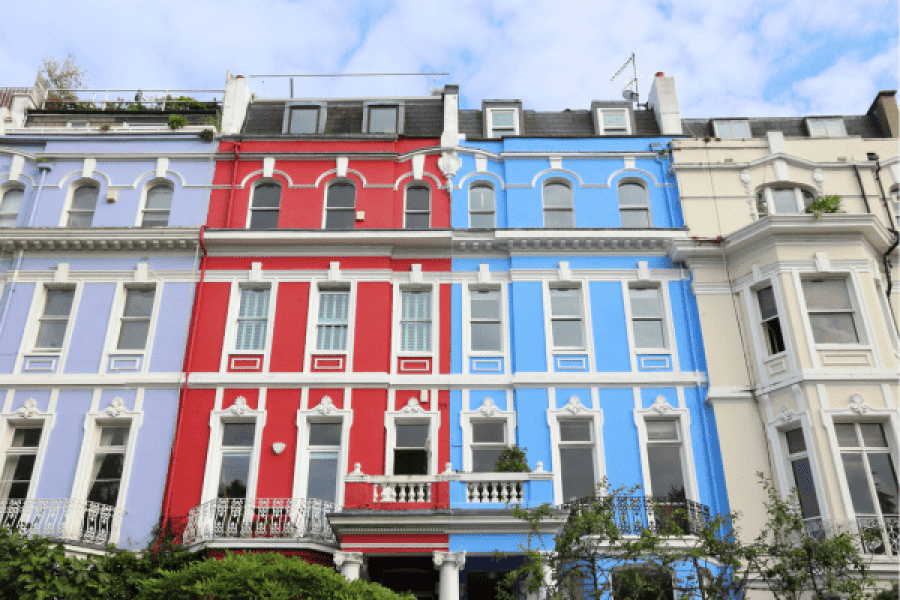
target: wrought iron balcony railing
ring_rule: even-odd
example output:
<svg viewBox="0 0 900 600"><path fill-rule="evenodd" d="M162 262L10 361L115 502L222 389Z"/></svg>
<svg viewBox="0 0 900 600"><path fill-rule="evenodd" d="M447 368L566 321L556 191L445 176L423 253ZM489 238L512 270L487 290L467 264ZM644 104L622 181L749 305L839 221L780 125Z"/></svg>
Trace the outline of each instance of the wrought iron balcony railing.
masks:
<svg viewBox="0 0 900 600"><path fill-rule="evenodd" d="M598 510L610 510L613 521L621 533L628 535L638 535L646 528L662 533L686 535L696 535L699 531L710 519L710 510L707 506L690 500L655 497L632 496L608 498L589 496L562 505L570 511L570 518L585 511Z"/></svg>
<svg viewBox="0 0 900 600"><path fill-rule="evenodd" d="M247 500L230 498L210 500L191 509L182 539L186 545L231 539L287 539L291 540L310 539L333 543L337 540L326 517L327 513L335 511L333 503L313 498L260 498Z"/></svg>
<svg viewBox="0 0 900 600"><path fill-rule="evenodd" d="M101 546L114 542L123 517L126 511L113 506L85 500L69 499L32 499L28 500L0 500L0 525L26 536L41 536L67 543Z"/></svg>
<svg viewBox="0 0 900 600"><path fill-rule="evenodd" d="M863 551L868 554L892 556L896 558L900 553L900 522L897 515L884 515L880 518L876 515L857 515L857 527L862 537Z"/></svg>

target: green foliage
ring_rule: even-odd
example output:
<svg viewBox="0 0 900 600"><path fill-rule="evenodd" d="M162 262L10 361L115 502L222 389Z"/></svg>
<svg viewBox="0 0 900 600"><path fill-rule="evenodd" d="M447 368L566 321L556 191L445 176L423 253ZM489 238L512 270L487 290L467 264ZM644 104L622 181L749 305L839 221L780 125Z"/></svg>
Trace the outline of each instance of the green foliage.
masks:
<svg viewBox="0 0 900 600"><path fill-rule="evenodd" d="M168 124L171 129L176 130L181 128L187 125L187 121L186 116L174 114L170 114L169 117Z"/></svg>
<svg viewBox="0 0 900 600"><path fill-rule="evenodd" d="M170 95L166 95L165 104L167 110L208 110L209 106L206 102L199 101L192 97L188 96L182 96L174 97Z"/></svg>
<svg viewBox="0 0 900 600"><path fill-rule="evenodd" d="M823 213L832 213L845 212L841 210L841 199L839 195L817 196L806 208L806 212L814 215L815 219L819 219Z"/></svg>
<svg viewBox="0 0 900 600"><path fill-rule="evenodd" d="M493 472L532 472L527 463L526 452L527 448L519 448L516 444L503 449L499 455L494 467Z"/></svg>
<svg viewBox="0 0 900 600"><path fill-rule="evenodd" d="M331 569L308 563L298 558L291 558L278 553L233 554L229 552L221 561L212 559L197 563L177 571L164 571L159 579L147 581L143 586L141 598L164 598L168 600L195 600L199 598L214 598L218 600L242 600L255 597L276 600L306 599L387 600L410 600L412 596L395 593L377 584L372 584L359 580L349 582Z"/></svg>
<svg viewBox="0 0 900 600"><path fill-rule="evenodd" d="M201 140L208 143L214 141L215 137L215 130L207 128L201 131L198 135Z"/></svg>
<svg viewBox="0 0 900 600"><path fill-rule="evenodd" d="M221 131L221 115L216 116L210 115L203 115L200 119L201 124L208 125L214 127L217 131Z"/></svg>

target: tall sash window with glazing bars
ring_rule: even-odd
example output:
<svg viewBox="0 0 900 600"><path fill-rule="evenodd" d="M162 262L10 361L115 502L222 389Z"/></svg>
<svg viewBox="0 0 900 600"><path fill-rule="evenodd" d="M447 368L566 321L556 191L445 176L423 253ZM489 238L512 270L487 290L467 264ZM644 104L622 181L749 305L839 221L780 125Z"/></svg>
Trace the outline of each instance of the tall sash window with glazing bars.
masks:
<svg viewBox="0 0 900 600"><path fill-rule="evenodd" d="M236 350L263 350L265 346L269 300L269 289L242 288L237 326Z"/></svg>
<svg viewBox="0 0 900 600"><path fill-rule="evenodd" d="M349 303L349 289L333 289L331 290L322 290L319 299L316 350L337 351L345 351L347 346Z"/></svg>
<svg viewBox="0 0 900 600"><path fill-rule="evenodd" d="M431 290L403 290L401 296L401 351L431 352L431 328L432 324L431 295Z"/></svg>

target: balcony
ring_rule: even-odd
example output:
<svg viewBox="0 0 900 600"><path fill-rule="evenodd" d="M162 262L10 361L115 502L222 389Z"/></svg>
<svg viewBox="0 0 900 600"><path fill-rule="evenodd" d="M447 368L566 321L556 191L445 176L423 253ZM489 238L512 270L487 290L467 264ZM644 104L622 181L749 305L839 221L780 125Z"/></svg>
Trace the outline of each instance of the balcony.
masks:
<svg viewBox="0 0 900 600"><path fill-rule="evenodd" d="M857 515L857 527L862 537L862 551L867 554L887 556L897 558L900 553L900 522L897 515L884 515L880 517L876 515Z"/></svg>
<svg viewBox="0 0 900 600"><path fill-rule="evenodd" d="M328 545L336 545L336 539L325 515L334 511L334 504L314 498L266 498L246 499L227 498L207 501L191 509L183 536L184 545L190 545L216 543L220 544L229 540L276 540L294 542L319 542Z"/></svg>
<svg viewBox="0 0 900 600"><path fill-rule="evenodd" d="M705 505L688 500L663 497L648 497L638 496L606 498L590 496L562 505L571 511L570 517L592 509L601 510L606 506L610 506L614 523L623 535L639 535L645 528L664 534L697 535L710 519L710 509Z"/></svg>
<svg viewBox="0 0 900 600"><path fill-rule="evenodd" d="M108 543L115 543L122 519L126 511L112 506L91 501L70 499L33 499L29 500L0 500L0 527L5 527L25 536L40 536L70 544L105 547Z"/></svg>

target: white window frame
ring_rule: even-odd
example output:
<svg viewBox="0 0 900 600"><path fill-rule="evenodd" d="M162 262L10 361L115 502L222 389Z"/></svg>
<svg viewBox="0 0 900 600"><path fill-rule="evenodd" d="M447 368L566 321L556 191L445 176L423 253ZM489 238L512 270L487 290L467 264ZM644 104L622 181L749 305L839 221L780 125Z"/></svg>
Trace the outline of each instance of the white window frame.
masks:
<svg viewBox="0 0 900 600"><path fill-rule="evenodd" d="M86 501L92 484L91 476L100 438L101 427L108 426L129 428L128 441L126 445L123 469L117 501L115 508L124 511L126 503L135 455L135 449L143 418L142 404L143 398L143 389L138 389L133 411L124 410L112 411L112 403L108 409L90 411L85 417L84 435L72 490L71 498L75 500ZM113 520L108 543L117 544L121 531L121 519ZM96 389L92 405L97 408L102 390ZM80 527L80 518L77 523L68 525L72 527Z"/></svg>
<svg viewBox="0 0 900 600"><path fill-rule="evenodd" d="M31 320L30 343L30 353L58 356L62 362L68 348L74 327L73 323L77 315L82 286L77 284L48 284L43 287L40 294L35 294L37 302L36 310L31 311L36 317ZM68 316L66 332L61 347L56 349L48 348L42 348L37 345L41 322L44 318L44 313L47 303L49 291L73 291L72 305Z"/></svg>
<svg viewBox="0 0 900 600"><path fill-rule="evenodd" d="M241 282L233 281L231 289L224 341L224 345L220 370L226 370L229 360L229 355L258 354L263 355L263 371L268 371L274 326L275 311L278 294L278 280L266 280L261 282ZM238 331L238 319L242 290L245 288L260 289L269 289L269 300L266 333L264 348L260 350L241 350L236 348Z"/></svg>
<svg viewBox="0 0 900 600"><path fill-rule="evenodd" d="M869 347L870 333L867 326L867 320L862 310L862 305L856 292L857 284L856 278L852 277L848 274L834 274L822 275L807 273L803 273L797 282L799 286L797 292L806 331L811 349L839 349ZM843 281L845 285L850 302L851 308L847 309L810 310L807 304L803 287L803 282L819 280ZM857 338L857 342L819 342L815 341L810 314L833 313L850 314Z"/></svg>
<svg viewBox="0 0 900 600"><path fill-rule="evenodd" d="M273 178L263 178L254 182L248 200L246 222L245 227L247 230L264 232L267 231L274 231L278 229L277 222L275 228L269 229L251 229L251 224L254 211L267 212L276 212L280 216L280 212L284 194L284 185L279 181ZM264 185L276 185L279 189L279 203L278 208L266 207L254 208L253 203L257 188Z"/></svg>
<svg viewBox="0 0 900 600"><path fill-rule="evenodd" d="M846 128L843 117L816 117L806 119L807 128L810 137L847 137ZM822 128L824 131L817 131Z"/></svg>
<svg viewBox="0 0 900 600"><path fill-rule="evenodd" d="M505 438L504 446L509 447L516 444L517 414L514 410L500 410L492 398L486 398L479 407L469 410L460 411L460 422L462 433L463 461L463 471L469 473L473 472L474 457L473 459L474 431L472 425L479 422L500 422L504 424ZM511 406L513 400L510 393L507 393L505 399L507 407ZM469 396L470 392L466 389L464 403L469 407Z"/></svg>
<svg viewBox="0 0 900 600"><path fill-rule="evenodd" d="M686 408L682 408L683 402L682 398L683 388L677 388L679 395L679 407L673 407L663 396L658 396L653 404L648 409L634 409L634 415L635 423L637 427L640 447L643 491L645 496L654 496L651 483L648 449L648 440L646 422L652 420L676 420L676 428L679 437L681 460L684 471L682 474L685 487L685 496L688 501L700 502L690 430L690 413ZM639 407L642 401L640 388L634 388L635 401ZM667 440L659 443L672 444Z"/></svg>
<svg viewBox="0 0 900 600"><path fill-rule="evenodd" d="M337 409L329 397L325 396L316 407L308 409L309 387L302 390L302 408L297 414L297 438L293 487L292 492L294 498L307 498L309 467L309 454L314 451L309 444L310 423L341 423L341 444L338 448L326 447L338 451L338 456L335 507L343 506L345 495L345 483L348 470L350 432L353 421L353 412L350 406L351 388L344 389L343 402L344 409Z"/></svg>
<svg viewBox="0 0 900 600"><path fill-rule="evenodd" d="M484 180L475 180L470 183L468 189L468 200L469 222L469 226L474 228L472 215L485 215L490 214L493 218L493 223L490 228L497 228L497 201L496 186L491 182ZM474 210L472 207L472 191L479 188L489 188L494 197L494 209L490 211L484 210Z"/></svg>
<svg viewBox="0 0 900 600"><path fill-rule="evenodd" d="M99 181L89 178L82 178L72 183L68 188L64 205L60 218L59 227L71 229L68 224L69 216L72 211L72 204L74 195L76 190L83 187L95 187L97 190L97 201L92 216L92 221L96 214L97 210L101 203L103 191L103 187ZM78 210L77 213L83 213L87 211ZM89 227L93 227L92 223Z"/></svg>
<svg viewBox="0 0 900 600"><path fill-rule="evenodd" d="M588 352L590 345L588 338L588 326L587 321L588 305L586 297L586 286L578 282L562 282L545 285L545 317L548 340L547 346L555 353ZM552 302L553 290L569 290L574 288L579 291L581 311L577 317L563 315L556 317L553 313ZM554 320L567 321L577 321L581 323L582 337L582 344L578 346L559 346L555 344L552 325Z"/></svg>
<svg viewBox="0 0 900 600"><path fill-rule="evenodd" d="M9 184L9 185L0 187L0 220L8 219L12 219L12 225L4 225L0 224L0 227L15 227L22 209L25 205L26 200L25 195L26 190L24 186L20 185ZM4 210L8 200L7 195L14 191L22 192L22 198L15 212L10 212L8 207Z"/></svg>
<svg viewBox="0 0 900 600"><path fill-rule="evenodd" d="M520 129L521 121L519 108L515 106L498 106L496 107L489 107L485 108L485 132L487 138L498 139L508 136L516 136L520 135ZM493 117L495 113L506 113L511 112L513 116L513 126L493 126Z"/></svg>
<svg viewBox="0 0 900 600"><path fill-rule="evenodd" d="M778 293L779 289L773 281L766 281L750 290L753 296L754 316L759 325L758 329L761 342L761 348L760 359L765 360L785 355L788 351L789 341L787 322L782 316L783 307ZM769 345L766 323L773 321L778 321L783 349L774 353ZM773 297L775 303L776 311L774 317L763 318L759 294L764 289L771 289Z"/></svg>
<svg viewBox="0 0 900 600"><path fill-rule="evenodd" d="M801 186L783 185L784 186L770 186L760 189L756 195L756 208L759 217L781 214L806 214L805 209L804 195L805 193L810 195L809 201L815 200L816 194L812 191ZM792 190L794 195L794 199L796 211L779 213L776 210L773 194L774 190Z"/></svg>
<svg viewBox="0 0 900 600"><path fill-rule="evenodd" d="M404 191L404 221L403 223L404 229L410 229L413 231L424 231L432 227L433 197L431 186L423 181L413 181L406 185ZM428 210L413 210L409 208L408 200L408 196L410 188L422 188L428 191ZM410 214L428 214L428 225L424 228L410 228L408 224L408 219Z"/></svg>
<svg viewBox="0 0 900 600"><path fill-rule="evenodd" d="M326 282L310 282L310 295L307 320L308 324L305 351L304 372L310 372L312 365L312 356L317 355L344 356L344 372L352 372L354 350L357 301L357 280L346 281L339 280ZM347 342L345 350L317 350L318 314L322 293L332 293L337 290L344 291L349 294L348 304Z"/></svg>
<svg viewBox="0 0 900 600"><path fill-rule="evenodd" d="M623 212L643 212L646 214L648 223L646 228L653 228L654 226L648 183L638 178L624 178L618 182L616 186L617 192L617 198L620 216L620 224L622 228L635 229L642 229L640 228L626 227L621 217ZM640 186L643 190L645 203L640 205L636 204L630 205L626 204L622 204L620 189L624 185L635 185Z"/></svg>
<svg viewBox="0 0 900 600"><path fill-rule="evenodd" d="M718 119L713 121L714 131L714 137L724 139L748 139L752 138L752 131L749 121L745 119ZM741 125L746 127L747 135L734 135L734 129L735 125Z"/></svg>
<svg viewBox="0 0 900 600"><path fill-rule="evenodd" d="M400 135L404 133L404 104L401 102L363 102L363 118L362 133L378 135ZM371 124L370 119L370 110L380 108L393 108L395 111L396 121L395 132L374 132L370 131Z"/></svg>
<svg viewBox="0 0 900 600"><path fill-rule="evenodd" d="M111 313L111 323L107 330L108 334L105 346L107 349L106 356L123 354L127 355L150 354L153 342L160 305L161 289L161 284L156 282L140 283L125 283L119 282L117 286L116 297ZM146 342L143 349L138 350L118 349L118 341L122 324L125 319L124 312L127 299L127 295L130 290L154 290L154 297L150 315L146 318L149 322Z"/></svg>
<svg viewBox="0 0 900 600"><path fill-rule="evenodd" d="M669 300L665 291L665 282L633 282L628 285L628 297L627 295L629 325L632 347L637 354L670 354L674 352L672 348L673 333L671 329L672 325L671 313ZM631 292L636 289L655 289L658 293L660 313L659 318L643 317L636 317L632 309ZM663 337L663 347L638 347L634 327L635 321L660 321Z"/></svg>
<svg viewBox="0 0 900 600"><path fill-rule="evenodd" d="M325 124L327 116L327 103L298 102L286 102L283 120L283 129L282 133L288 135L314 135L324 133ZM291 125L292 111L296 109L317 109L317 117L316 130L312 132L296 133L291 133Z"/></svg>
<svg viewBox="0 0 900 600"><path fill-rule="evenodd" d="M822 521L824 511L823 502L824 498L820 493L820 478L817 468L817 464L811 444L811 433L802 421L796 420L783 424L777 428L780 447L784 457L786 481L787 485L784 489L789 492L797 487L793 471L793 461L807 459L809 463L815 497L819 510L819 515L814 517L804 517L804 522ZM795 430L800 430L802 434L806 448L803 452L791 453L787 439L787 434Z"/></svg>
<svg viewBox="0 0 900 600"><path fill-rule="evenodd" d="M337 178L329 181L325 186L323 200L323 212L321 228L326 231L351 231L355 228L356 218L356 209L358 198L358 187L354 181L346 178ZM352 208L340 207L333 208L330 210L341 211L346 211L351 213L354 227L343 229L331 228L333 229L326 228L329 208L328 203L328 194L331 187L337 184L353 186L354 198L354 203Z"/></svg>
<svg viewBox="0 0 900 600"><path fill-rule="evenodd" d="M265 389L259 389L257 410L250 409L238 399L227 409L221 409L223 402L223 389L219 387L215 403L216 409L210 412L210 437L201 498L201 503L217 499L223 451L222 441L225 423L251 423L255 424L254 445L251 451L247 490L247 505L256 498L262 443L263 430L266 422L265 399Z"/></svg>
<svg viewBox="0 0 900 600"><path fill-rule="evenodd" d="M397 357L432 357L432 371L436 373L437 365L433 363L437 358L440 341L440 284L394 284L394 294L393 329L392 343L394 351L394 356L391 367L393 373L397 367ZM431 349L426 351L402 350L402 293L410 291L430 292L431 298L431 317L430 321L431 329Z"/></svg>
<svg viewBox="0 0 900 600"><path fill-rule="evenodd" d="M174 183L170 180L162 178L156 178L146 183L143 187L141 194L141 199L139 205L139 209L136 216L135 227L140 227L146 229L150 229L160 227L168 227L171 216L172 207L175 197L175 188ZM147 204L150 190L158 186L163 186L168 188L172 193L172 199L168 212L161 209L148 209ZM167 216L166 225L155 226L151 227L143 227L143 220L147 212L154 213L159 213L166 212Z"/></svg>
<svg viewBox="0 0 900 600"><path fill-rule="evenodd" d="M597 108L597 122L600 135L628 135L632 134L631 117L631 111L627 108ZM616 113L623 115L625 123L625 128L615 127L607 127L604 122L604 114L614 114Z"/></svg>
<svg viewBox="0 0 900 600"><path fill-rule="evenodd" d="M508 349L508 333L507 329L508 317L508 303L506 286L501 284L470 284L463 287L463 295L462 320L464 324L462 335L465 355L470 357L489 356L494 357L499 355L505 357ZM500 348L496 350L476 350L472 348L471 329L471 323L476 322L494 323L499 321ZM472 317L471 308L473 293L479 291L493 291L498 293L499 315L498 320L481 318L477 319Z"/></svg>
<svg viewBox="0 0 900 600"><path fill-rule="evenodd" d="M2 462L0 462L0 469L5 468L6 460L11 454L35 454L35 460L25 500L33 500L37 491L44 457L50 434L55 418L55 414L40 412L29 412L19 409L20 412L14 412L0 417L0 449L2 449ZM17 451L11 447L16 429L20 428L41 429L41 435L40 440L35 452ZM0 497L0 502L8 499Z"/></svg>
<svg viewBox="0 0 900 600"><path fill-rule="evenodd" d="M385 453L385 475L394 477L394 451L396 447L396 425L401 424L428 425L429 432L426 444L426 449L428 464L428 474L414 477L436 477L440 472L438 463L439 443L438 439L441 415L437 406L438 400L438 389L431 389L421 391L429 395L429 410L422 408L420 402L421 396L415 398L415 392L396 390L390 390L388 401L390 406L397 406L397 395L403 400L403 407L398 410L389 410L385 412L385 428L386 432Z"/></svg>
<svg viewBox="0 0 900 600"><path fill-rule="evenodd" d="M577 228L577 224L575 212L574 187L571 181L563 178L551 178L544 181L541 186L543 229L573 229ZM571 199L571 208L553 207L548 207L546 201L545 190L548 185L562 185L569 188ZM572 218L572 225L569 227L551 227L547 225L547 211L558 213L571 212Z"/></svg>
<svg viewBox="0 0 900 600"><path fill-rule="evenodd" d="M554 504L560 505L564 503L562 487L562 474L560 454L560 444L569 442L561 442L561 437L559 423L565 420L587 420L591 422L591 432L593 436L595 489L597 483L601 482L606 475L606 467L602 433L604 420L602 409L598 408L598 390L592 387L590 403L587 407L578 396L571 396L561 408L555 408L559 403L556 389L551 390L547 415L550 432L550 437L554 498Z"/></svg>

